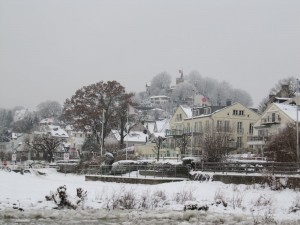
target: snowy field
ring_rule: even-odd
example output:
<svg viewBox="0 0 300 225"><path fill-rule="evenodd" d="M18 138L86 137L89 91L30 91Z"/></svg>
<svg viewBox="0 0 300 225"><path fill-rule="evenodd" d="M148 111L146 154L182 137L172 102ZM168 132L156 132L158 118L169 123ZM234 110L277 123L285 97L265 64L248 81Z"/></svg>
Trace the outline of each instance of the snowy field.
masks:
<svg viewBox="0 0 300 225"><path fill-rule="evenodd" d="M279 191L272 191L268 188L263 188L259 185L227 185L220 182L212 182L186 181L155 185L109 183L90 181L86 182L84 176L78 175L57 173L54 169L38 169L46 175L41 175L35 170L23 175L19 173L0 171L0 224L165 224L183 225L194 224L300 224L300 211L292 212L295 207L300 205L300 193L294 190L287 189ZM68 194L71 199L76 197L76 189L80 187L87 191L87 198L75 209L64 209L60 210L54 209L57 205L52 201L46 201L45 197L51 191L55 192L58 187L66 184ZM184 207L188 202L208 207L208 211L202 210L184 211ZM131 209L125 209L128 205ZM123 204L119 203L122 198ZM125 198L127 202L123 203Z"/></svg>

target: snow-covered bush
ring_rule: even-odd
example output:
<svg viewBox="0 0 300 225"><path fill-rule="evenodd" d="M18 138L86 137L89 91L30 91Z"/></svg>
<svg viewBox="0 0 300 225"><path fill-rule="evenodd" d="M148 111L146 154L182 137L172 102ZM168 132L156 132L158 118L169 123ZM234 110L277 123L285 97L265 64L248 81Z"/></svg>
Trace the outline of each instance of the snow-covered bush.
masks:
<svg viewBox="0 0 300 225"><path fill-rule="evenodd" d="M140 197L136 195L134 191L132 190L127 190L123 187L118 190L114 190L111 194L106 195L106 197L104 200L104 204L107 209L126 209L143 208L147 209L154 208L159 208L165 205L167 197L164 191L158 190L152 193L148 192L144 192Z"/></svg>
<svg viewBox="0 0 300 225"><path fill-rule="evenodd" d="M173 200L177 203L182 204L186 202L187 201L194 201L195 199L194 195L193 194L193 190L189 189L189 190L184 189L179 192L174 194Z"/></svg>
<svg viewBox="0 0 300 225"><path fill-rule="evenodd" d="M77 188L76 192L77 192L75 197L70 197L67 193L67 189L65 185L57 188L58 189L54 192L51 191L49 195L45 196L46 200L49 201L54 201L54 202L57 206L58 209L67 208L72 209L76 209L80 203L81 203L86 199L87 195L87 191L85 191L81 188Z"/></svg>
<svg viewBox="0 0 300 225"><path fill-rule="evenodd" d="M211 180L213 178L208 174L204 174L196 172L196 173L191 174L191 179L197 181L202 181L200 182L205 181L207 182Z"/></svg>
<svg viewBox="0 0 300 225"><path fill-rule="evenodd" d="M139 208L148 209L150 208L151 203L149 191L148 190L144 192L143 192L140 197L139 206Z"/></svg>
<svg viewBox="0 0 300 225"><path fill-rule="evenodd" d="M270 190L281 190L287 188L288 184L288 177L281 178L277 178L269 172L267 171L263 171L262 178L263 176L263 180L261 184L262 187L268 186L272 189Z"/></svg>
<svg viewBox="0 0 300 225"><path fill-rule="evenodd" d="M254 206L258 207L265 206L271 206L272 204L272 198L269 198L262 195L260 195L258 199L255 201Z"/></svg>
<svg viewBox="0 0 300 225"><path fill-rule="evenodd" d="M194 201L186 201L184 205L184 211L189 210L197 210L201 211L200 210L206 211L210 208L205 204L206 205L200 205L198 202Z"/></svg>
<svg viewBox="0 0 300 225"><path fill-rule="evenodd" d="M162 207L164 204L167 198L167 197L164 191L160 190L156 190L151 196L151 208L155 208Z"/></svg>
<svg viewBox="0 0 300 225"><path fill-rule="evenodd" d="M234 185L233 188L233 193L232 197L231 202L233 209L238 208L242 208L242 204L244 196L243 192L240 191L236 185Z"/></svg>
<svg viewBox="0 0 300 225"><path fill-rule="evenodd" d="M227 205L228 205L226 200L225 199L224 194L221 189L218 189L215 193L214 198L214 202L215 202L217 206L221 204L225 207L227 207Z"/></svg>
<svg viewBox="0 0 300 225"><path fill-rule="evenodd" d="M120 207L126 209L133 209L135 207L136 203L136 197L134 193L135 192L130 191L126 191L120 196L119 203Z"/></svg>
<svg viewBox="0 0 300 225"><path fill-rule="evenodd" d="M299 192L296 192L296 197L292 204L292 205L289 209L289 211L290 213L294 213L300 211L300 196Z"/></svg>

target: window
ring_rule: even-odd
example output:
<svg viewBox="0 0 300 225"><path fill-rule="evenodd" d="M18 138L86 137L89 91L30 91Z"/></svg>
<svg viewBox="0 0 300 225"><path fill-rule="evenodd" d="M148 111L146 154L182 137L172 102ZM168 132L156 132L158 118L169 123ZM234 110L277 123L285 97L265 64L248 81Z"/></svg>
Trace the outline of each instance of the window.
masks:
<svg viewBox="0 0 300 225"><path fill-rule="evenodd" d="M237 137L237 148L242 148L242 137Z"/></svg>
<svg viewBox="0 0 300 225"><path fill-rule="evenodd" d="M209 123L208 119L205 123L205 129L208 130L209 130Z"/></svg>
<svg viewBox="0 0 300 225"><path fill-rule="evenodd" d="M221 120L217 120L217 131L222 131L222 121Z"/></svg>
<svg viewBox="0 0 300 225"><path fill-rule="evenodd" d="M207 107L209 108L205 108L204 111L205 116L206 115L211 113L211 108Z"/></svg>
<svg viewBox="0 0 300 225"><path fill-rule="evenodd" d="M194 129L197 133L199 130L199 122L196 122L194 125Z"/></svg>
<svg viewBox="0 0 300 225"><path fill-rule="evenodd" d="M272 122L275 122L275 113L272 113Z"/></svg>
<svg viewBox="0 0 300 225"><path fill-rule="evenodd" d="M224 121L224 130L225 132L229 132L230 130L230 125L229 121Z"/></svg>
<svg viewBox="0 0 300 225"><path fill-rule="evenodd" d="M181 121L182 119L182 114L177 114L176 117L176 121Z"/></svg>
<svg viewBox="0 0 300 225"><path fill-rule="evenodd" d="M244 110L233 110L233 115L244 116Z"/></svg>
<svg viewBox="0 0 300 225"><path fill-rule="evenodd" d="M266 129L262 129L258 130L258 136L263 137L269 136L268 135L268 130Z"/></svg>
<svg viewBox="0 0 300 225"><path fill-rule="evenodd" d="M190 132L191 131L190 124L191 123L187 123L187 132Z"/></svg>
<svg viewBox="0 0 300 225"><path fill-rule="evenodd" d="M243 134L242 122L237 122L237 133L241 134L242 132Z"/></svg>
<svg viewBox="0 0 300 225"><path fill-rule="evenodd" d="M249 134L251 134L252 136L253 132L253 123L250 123L249 126Z"/></svg>

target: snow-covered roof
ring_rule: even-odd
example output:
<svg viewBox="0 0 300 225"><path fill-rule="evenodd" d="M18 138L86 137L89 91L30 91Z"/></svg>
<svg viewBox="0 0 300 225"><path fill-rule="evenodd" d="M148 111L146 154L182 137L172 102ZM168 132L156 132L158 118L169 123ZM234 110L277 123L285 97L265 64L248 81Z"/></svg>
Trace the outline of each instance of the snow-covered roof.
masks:
<svg viewBox="0 0 300 225"><path fill-rule="evenodd" d="M275 99L282 100L290 100L291 98L277 97L275 97Z"/></svg>
<svg viewBox="0 0 300 225"><path fill-rule="evenodd" d="M119 142L120 140L120 135L118 130L111 130L111 132L115 137Z"/></svg>
<svg viewBox="0 0 300 225"><path fill-rule="evenodd" d="M294 121L297 121L297 115L296 106L294 105L282 104L278 103L274 103L275 107L276 106L284 113Z"/></svg>
<svg viewBox="0 0 300 225"><path fill-rule="evenodd" d="M41 120L40 123L41 124L53 124L54 120L53 118L45 118Z"/></svg>
<svg viewBox="0 0 300 225"><path fill-rule="evenodd" d="M156 110L159 111L165 111L162 109L158 108L154 108L150 110L154 111Z"/></svg>
<svg viewBox="0 0 300 225"><path fill-rule="evenodd" d="M164 95L160 95L158 96L151 96L150 99L155 98L171 98L169 97Z"/></svg>
<svg viewBox="0 0 300 225"><path fill-rule="evenodd" d="M124 141L135 142L146 142L147 138L148 140L148 135L143 133L144 132L134 131L130 131L128 136L127 134L126 137L125 135ZM111 130L112 133L119 142L121 138L119 132L120 131L115 130Z"/></svg>
<svg viewBox="0 0 300 225"><path fill-rule="evenodd" d="M50 132L52 137L63 137L68 138L69 136L66 131L59 126L51 125L47 126L49 127L49 132Z"/></svg>
<svg viewBox="0 0 300 225"><path fill-rule="evenodd" d="M147 122L145 123L146 127L149 131L151 133L164 133L167 128L168 130L169 126L169 119L165 119L163 120L159 120L151 122Z"/></svg>
<svg viewBox="0 0 300 225"><path fill-rule="evenodd" d="M187 116L188 118L192 117L192 111L191 107L184 106L180 105L180 106Z"/></svg>
<svg viewBox="0 0 300 225"><path fill-rule="evenodd" d="M116 162L115 162L111 165L113 166L122 165L126 165L139 164L137 161L133 160L121 160Z"/></svg>

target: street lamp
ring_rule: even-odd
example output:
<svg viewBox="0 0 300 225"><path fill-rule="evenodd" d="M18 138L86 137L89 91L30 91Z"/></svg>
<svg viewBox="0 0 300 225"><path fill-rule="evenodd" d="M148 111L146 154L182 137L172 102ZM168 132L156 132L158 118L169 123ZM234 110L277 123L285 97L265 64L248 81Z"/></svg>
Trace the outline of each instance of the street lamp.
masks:
<svg viewBox="0 0 300 225"><path fill-rule="evenodd" d="M103 136L104 126L104 114L105 110L103 108L102 113L102 121L100 121L100 122L102 126L101 127L101 143L100 141L101 145L101 157L103 154L103 142L104 134Z"/></svg>
<svg viewBox="0 0 300 225"><path fill-rule="evenodd" d="M298 99L299 85L299 81L300 80L296 79L296 106L297 120L296 129L297 133L296 131L297 135L297 147L296 145L297 149L297 162L299 162L299 126L298 121L299 123L298 116L298 109L299 111L298 104Z"/></svg>

